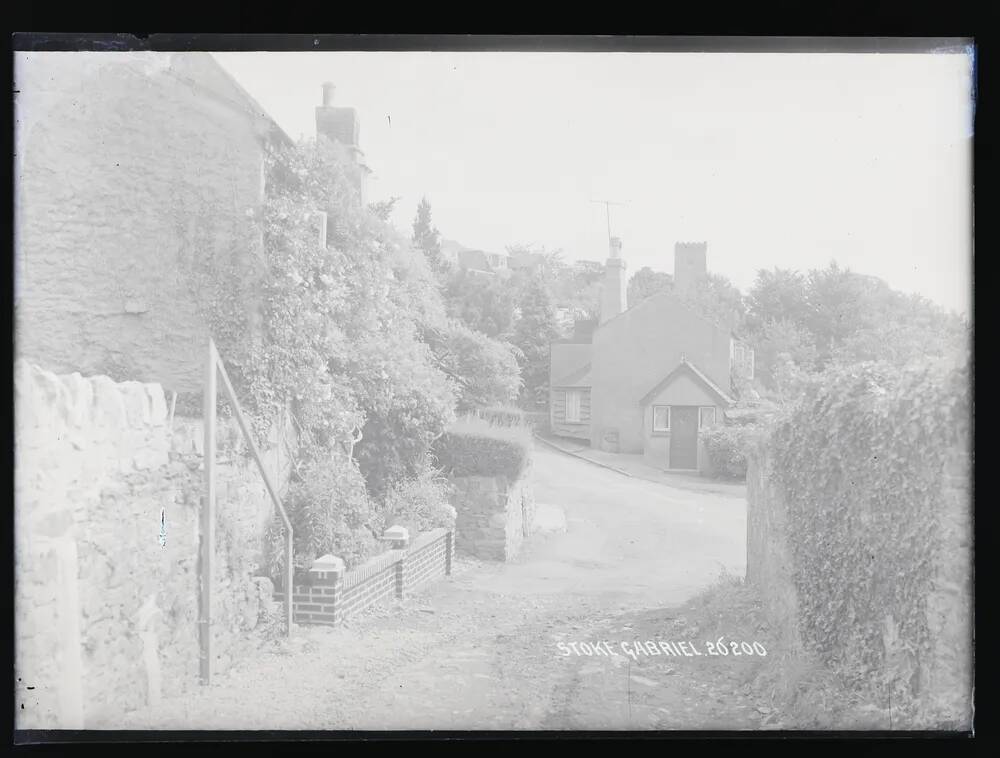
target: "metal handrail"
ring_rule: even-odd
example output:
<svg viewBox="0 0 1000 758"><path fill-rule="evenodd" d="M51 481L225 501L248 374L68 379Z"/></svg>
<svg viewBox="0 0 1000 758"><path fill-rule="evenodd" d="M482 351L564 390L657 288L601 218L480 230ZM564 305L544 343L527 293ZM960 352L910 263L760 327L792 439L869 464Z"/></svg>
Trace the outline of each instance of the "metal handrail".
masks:
<svg viewBox="0 0 1000 758"><path fill-rule="evenodd" d="M200 575L201 585L199 630L200 652L200 674L203 685L211 682L211 612L212 560L214 552L214 520L216 495L215 478L217 377L221 376L225 394L232 407L241 431L261 474L271 500L281 517L286 531L284 589L284 612L286 623L286 635L290 637L292 625L293 533L292 526L275 487L265 468L258 448L253 439L249 425L238 401L230 379L213 340L209 337L204 402L204 446L206 495L201 514L201 528Z"/></svg>

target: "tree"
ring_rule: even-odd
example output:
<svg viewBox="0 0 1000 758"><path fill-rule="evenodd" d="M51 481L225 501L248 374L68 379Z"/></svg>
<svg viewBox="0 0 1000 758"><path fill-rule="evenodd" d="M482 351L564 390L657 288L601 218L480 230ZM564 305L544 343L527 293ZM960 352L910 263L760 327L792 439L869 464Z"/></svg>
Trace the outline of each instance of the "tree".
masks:
<svg viewBox="0 0 1000 758"><path fill-rule="evenodd" d="M901 368L909 363L923 361L932 358L947 358L958 360L969 345L971 335L966 321L954 314L948 314L922 296L889 291L881 294L877 304L878 314L869 319L869 324L842 339L832 350L831 361L836 364L845 364L863 361L884 361Z"/></svg>
<svg viewBox="0 0 1000 758"><path fill-rule="evenodd" d="M555 304L544 280L539 276L532 276L525 282L519 302L519 315L516 323L512 342L520 352L519 359L523 384L521 399L526 406L544 405L548 386L550 365L550 345L559 335Z"/></svg>
<svg viewBox="0 0 1000 758"><path fill-rule="evenodd" d="M442 329L436 330L429 340L441 370L455 383L458 400L456 410L461 413L484 407L509 404L517 400L521 387L520 371L513 348L509 344L491 338L456 320L450 320Z"/></svg>
<svg viewBox="0 0 1000 758"><path fill-rule="evenodd" d="M631 307L656 294L673 289L673 277L667 273L656 271L647 266L640 269L629 279L627 291L627 305Z"/></svg>
<svg viewBox="0 0 1000 758"><path fill-rule="evenodd" d="M448 314L461 321L469 327L494 339L507 340L512 336L516 312L516 289L512 282L499 277L480 274L457 268L447 276L443 289L443 295Z"/></svg>
<svg viewBox="0 0 1000 758"><path fill-rule="evenodd" d="M683 298L694 310L709 320L729 330L742 332L745 327L746 311L742 294L726 277L708 272L706 277L698 281L696 285L684 294Z"/></svg>
<svg viewBox="0 0 1000 758"><path fill-rule="evenodd" d="M790 320L768 320L757 332L754 339L756 372L764 384L771 389L778 389L779 375L786 377L785 364L789 361L805 370L810 370L815 364L817 353L811 332Z"/></svg>
<svg viewBox="0 0 1000 758"><path fill-rule="evenodd" d="M828 268L810 271L807 277L807 325L814 337L819 354L820 365L824 365L829 361L834 350L844 339L874 325L879 315L875 296L880 289L887 288L885 283L872 277L861 276L832 262Z"/></svg>
<svg viewBox="0 0 1000 758"><path fill-rule="evenodd" d="M601 294L603 285L604 267L600 263L588 261L577 261L571 264L562 263L552 267L547 279L557 308L567 308L576 319L598 319L600 315Z"/></svg>
<svg viewBox="0 0 1000 758"><path fill-rule="evenodd" d="M769 271L762 269L758 271L755 281L748 293L746 301L747 313L747 326L750 331L758 331L768 322L787 321L801 327L806 327L809 313L808 291L806 277L798 271L775 268Z"/></svg>
<svg viewBox="0 0 1000 758"><path fill-rule="evenodd" d="M385 200L373 202L369 204L369 208L374 215L383 222L388 222L391 215L395 208L396 203L401 199L399 196L393 196Z"/></svg>
<svg viewBox="0 0 1000 758"><path fill-rule="evenodd" d="M442 256L440 237L440 233L437 228L432 225L431 216L431 207L429 202L424 196L418 205L416 216L413 223L413 229L412 240L416 248L421 251L434 271L440 273L446 269L446 264Z"/></svg>

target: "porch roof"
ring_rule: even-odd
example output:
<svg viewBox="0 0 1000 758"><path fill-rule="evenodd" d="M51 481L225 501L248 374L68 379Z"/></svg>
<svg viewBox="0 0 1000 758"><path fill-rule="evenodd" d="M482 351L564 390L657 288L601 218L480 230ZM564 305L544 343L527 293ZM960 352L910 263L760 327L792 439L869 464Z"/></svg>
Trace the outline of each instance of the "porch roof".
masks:
<svg viewBox="0 0 1000 758"><path fill-rule="evenodd" d="M722 400L727 405L733 405L736 401L691 362L682 357L677 367L647 393L640 401L640 406L645 407L682 372L687 372L691 375L710 391Z"/></svg>

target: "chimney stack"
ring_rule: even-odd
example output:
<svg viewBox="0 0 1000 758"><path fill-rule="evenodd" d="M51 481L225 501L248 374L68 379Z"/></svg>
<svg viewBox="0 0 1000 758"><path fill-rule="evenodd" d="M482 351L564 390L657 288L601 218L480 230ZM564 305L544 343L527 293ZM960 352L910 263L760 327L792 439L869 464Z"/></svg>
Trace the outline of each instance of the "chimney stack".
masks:
<svg viewBox="0 0 1000 758"><path fill-rule="evenodd" d="M322 104L315 107L315 117L317 138L324 138L345 147L349 156L360 169L357 187L363 202L367 202L366 195L366 177L371 172L365 163L364 156L359 144L360 121L357 112L354 108L333 106L335 85L330 81L322 83Z"/></svg>
<svg viewBox="0 0 1000 758"><path fill-rule="evenodd" d="M602 324L623 312L626 308L626 268L625 263L621 256L622 244L621 240L615 236L609 239L609 257L607 261L601 297L601 304L600 323Z"/></svg>

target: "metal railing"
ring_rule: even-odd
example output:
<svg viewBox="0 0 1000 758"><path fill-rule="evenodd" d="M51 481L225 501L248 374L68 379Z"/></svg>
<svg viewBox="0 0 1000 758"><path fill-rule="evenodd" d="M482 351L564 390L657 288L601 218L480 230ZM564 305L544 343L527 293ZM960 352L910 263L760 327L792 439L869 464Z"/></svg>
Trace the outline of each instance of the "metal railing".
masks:
<svg viewBox="0 0 1000 758"><path fill-rule="evenodd" d="M199 615L200 675L203 685L211 682L211 621L212 569L214 553L214 529L216 494L216 437L218 376L222 378L222 385L248 447L262 476L268 493L284 524L286 541L285 547L284 610L286 635L290 636L292 627L293 530L290 521L262 459L214 341L210 338L208 344L208 356L204 394L204 449L205 497L200 516L201 539L200 546L199 577L200 582Z"/></svg>

